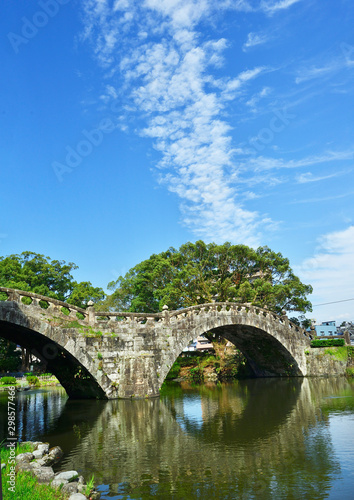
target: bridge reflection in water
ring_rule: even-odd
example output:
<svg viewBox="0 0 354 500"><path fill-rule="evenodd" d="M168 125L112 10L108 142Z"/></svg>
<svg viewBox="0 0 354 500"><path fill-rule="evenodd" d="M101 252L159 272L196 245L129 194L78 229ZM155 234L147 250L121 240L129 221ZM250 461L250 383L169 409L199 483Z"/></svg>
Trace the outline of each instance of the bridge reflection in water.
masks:
<svg viewBox="0 0 354 500"><path fill-rule="evenodd" d="M103 498L172 498L179 499L198 498L285 499L298 498L325 499L335 484L340 495L329 497L347 499L346 481L342 479L341 463L334 448L328 423L334 409L339 416L342 410L354 417L354 386L342 379L270 379L241 381L229 384L202 386L195 388L176 384L166 387L160 399L129 401L66 401L64 393L49 393L43 399L43 392L33 396L24 394L19 397L22 439L41 439L63 447L65 456L60 468L77 469L88 478L93 474L103 493ZM45 401L40 420L35 408ZM36 435L27 432L37 426ZM347 459L353 461L353 452Z"/></svg>

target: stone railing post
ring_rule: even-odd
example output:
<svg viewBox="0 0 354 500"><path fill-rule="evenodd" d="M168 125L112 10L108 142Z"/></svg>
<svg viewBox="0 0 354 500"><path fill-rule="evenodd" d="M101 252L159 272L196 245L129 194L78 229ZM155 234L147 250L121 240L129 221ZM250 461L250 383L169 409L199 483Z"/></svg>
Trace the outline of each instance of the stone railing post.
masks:
<svg viewBox="0 0 354 500"><path fill-rule="evenodd" d="M316 330L314 325L311 325L310 330L310 335L309 335L311 339L317 336Z"/></svg>
<svg viewBox="0 0 354 500"><path fill-rule="evenodd" d="M20 296L18 292L14 290L11 290L13 291L9 292L8 300L11 301L20 302Z"/></svg>
<svg viewBox="0 0 354 500"><path fill-rule="evenodd" d="M350 335L348 330L345 330L344 335L345 344L347 345L351 345Z"/></svg>
<svg viewBox="0 0 354 500"><path fill-rule="evenodd" d="M94 306L94 302L91 300L87 303L88 321L90 325L94 325L95 323L96 318Z"/></svg>
<svg viewBox="0 0 354 500"><path fill-rule="evenodd" d="M162 309L162 315L165 323L168 324L170 319L169 315L168 306L166 305L164 305Z"/></svg>

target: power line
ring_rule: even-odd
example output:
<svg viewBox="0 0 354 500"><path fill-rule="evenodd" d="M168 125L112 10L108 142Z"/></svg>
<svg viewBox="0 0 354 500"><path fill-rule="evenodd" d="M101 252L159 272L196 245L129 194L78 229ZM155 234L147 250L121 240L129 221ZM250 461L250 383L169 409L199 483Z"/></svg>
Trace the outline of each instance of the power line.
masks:
<svg viewBox="0 0 354 500"><path fill-rule="evenodd" d="M354 298L350 298L352 299L347 299L331 302L319 304L314 305L311 307L315 307L320 306L333 304L345 302L354 300Z"/></svg>

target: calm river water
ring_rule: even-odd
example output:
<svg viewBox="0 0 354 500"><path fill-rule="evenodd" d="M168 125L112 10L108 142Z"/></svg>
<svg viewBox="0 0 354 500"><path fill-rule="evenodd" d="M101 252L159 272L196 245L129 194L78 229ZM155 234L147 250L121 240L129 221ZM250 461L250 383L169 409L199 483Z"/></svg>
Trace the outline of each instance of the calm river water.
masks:
<svg viewBox="0 0 354 500"><path fill-rule="evenodd" d="M65 453L59 469L75 469L88 480L93 473L103 499L273 499L333 499L350 500L354 498L354 383L343 378L331 379L265 379L237 381L229 384L215 384L196 386L174 383L166 385L159 399L136 401L70 401L62 389L40 390L22 393L17 396L18 429L20 440L40 440L61 446ZM1 393L0 404L5 406L7 394ZM1 430L4 436L6 423L3 419ZM5 415L5 407L1 406L1 416Z"/></svg>

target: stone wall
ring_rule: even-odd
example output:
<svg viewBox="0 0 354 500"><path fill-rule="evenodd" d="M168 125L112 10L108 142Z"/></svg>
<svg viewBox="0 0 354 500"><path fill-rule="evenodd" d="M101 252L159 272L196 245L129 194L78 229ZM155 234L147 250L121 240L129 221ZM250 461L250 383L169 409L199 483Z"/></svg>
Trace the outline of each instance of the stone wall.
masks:
<svg viewBox="0 0 354 500"><path fill-rule="evenodd" d="M327 347L311 348L306 351L307 376L316 377L345 376L348 363L347 346L341 347Z"/></svg>

